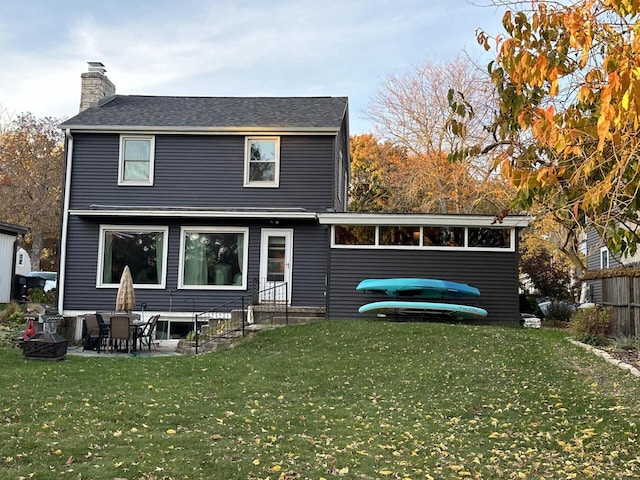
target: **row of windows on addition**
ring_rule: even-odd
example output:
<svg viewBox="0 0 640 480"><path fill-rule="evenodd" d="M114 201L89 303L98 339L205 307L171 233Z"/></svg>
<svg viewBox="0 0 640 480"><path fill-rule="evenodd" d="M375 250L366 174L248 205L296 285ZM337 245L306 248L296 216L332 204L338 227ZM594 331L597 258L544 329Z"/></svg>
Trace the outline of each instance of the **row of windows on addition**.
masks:
<svg viewBox="0 0 640 480"><path fill-rule="evenodd" d="M244 187L279 187L280 141L279 137L245 137ZM155 136L121 136L120 141L119 170L119 185L134 186L146 186L153 185L154 169Z"/></svg>
<svg viewBox="0 0 640 480"><path fill-rule="evenodd" d="M514 228L498 227L456 227L434 226L346 225L347 226L335 225L333 229L333 248L383 248L410 247L444 249L457 248L492 249L502 249L513 251L515 247L515 232Z"/></svg>

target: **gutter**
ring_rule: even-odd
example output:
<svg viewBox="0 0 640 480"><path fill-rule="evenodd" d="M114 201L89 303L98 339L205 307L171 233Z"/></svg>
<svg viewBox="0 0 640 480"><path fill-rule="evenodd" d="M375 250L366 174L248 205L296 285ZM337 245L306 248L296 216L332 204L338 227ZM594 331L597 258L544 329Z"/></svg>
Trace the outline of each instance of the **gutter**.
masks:
<svg viewBox="0 0 640 480"><path fill-rule="evenodd" d="M340 127L286 127L278 126L274 127L242 126L215 127L201 126L164 126L142 125L104 125L62 124L60 125L68 131L73 130L77 132L88 133L115 133L132 132L150 134L156 134L227 135L231 134L244 135L266 134L273 135L335 135L339 133Z"/></svg>
<svg viewBox="0 0 640 480"><path fill-rule="evenodd" d="M58 285L58 313L63 316L64 307L63 302L65 290L66 253L68 232L69 212L71 184L72 159L73 155L73 136L70 129L66 128L65 135L67 140L66 149L67 157L66 162L65 181L62 224L59 271Z"/></svg>

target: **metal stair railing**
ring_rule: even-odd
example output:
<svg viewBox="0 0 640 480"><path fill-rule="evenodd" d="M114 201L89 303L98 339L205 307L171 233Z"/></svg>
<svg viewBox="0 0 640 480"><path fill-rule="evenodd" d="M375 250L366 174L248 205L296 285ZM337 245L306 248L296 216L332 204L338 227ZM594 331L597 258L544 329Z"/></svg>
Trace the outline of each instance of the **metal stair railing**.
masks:
<svg viewBox="0 0 640 480"><path fill-rule="evenodd" d="M284 314L285 324L288 323L288 286L286 282L262 290L241 296L235 299L218 305L206 311L195 314L194 331L195 351L197 355L200 349L211 343L238 333L244 337L246 333L246 327L251 324L264 324L270 321L272 325L276 316ZM280 290L284 289L284 301ZM258 304L256 299L262 299Z"/></svg>

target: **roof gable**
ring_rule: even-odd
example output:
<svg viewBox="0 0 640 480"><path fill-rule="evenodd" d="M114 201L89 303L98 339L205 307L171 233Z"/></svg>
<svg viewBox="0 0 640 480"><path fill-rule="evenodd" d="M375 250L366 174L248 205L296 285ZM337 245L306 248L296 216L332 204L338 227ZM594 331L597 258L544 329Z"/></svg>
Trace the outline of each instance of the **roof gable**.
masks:
<svg viewBox="0 0 640 480"><path fill-rule="evenodd" d="M324 130L339 131L347 114L348 102L347 97L184 97L162 96L114 95L62 123L60 128L83 129L116 127L151 128L199 129L292 130Z"/></svg>

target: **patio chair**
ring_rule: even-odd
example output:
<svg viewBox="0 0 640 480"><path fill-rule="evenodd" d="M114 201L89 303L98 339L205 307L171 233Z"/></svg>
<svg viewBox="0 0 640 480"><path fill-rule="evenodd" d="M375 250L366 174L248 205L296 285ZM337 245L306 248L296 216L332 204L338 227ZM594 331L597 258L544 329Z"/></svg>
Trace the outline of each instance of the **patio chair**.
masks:
<svg viewBox="0 0 640 480"><path fill-rule="evenodd" d="M131 319L127 316L116 315L111 317L110 324L111 325L110 332L111 352L122 349L123 343L125 346L128 354L130 350L131 330Z"/></svg>
<svg viewBox="0 0 640 480"><path fill-rule="evenodd" d="M147 323L142 330L140 334L140 349L144 349L145 343L150 351L153 343L155 348L156 348L152 338L156 328L160 315L155 315L150 317Z"/></svg>
<svg viewBox="0 0 640 480"><path fill-rule="evenodd" d="M89 314L84 315L85 329L83 340L83 350L91 350L95 349L99 354L101 349L106 350L108 338L109 338L109 327L103 320L99 314Z"/></svg>

